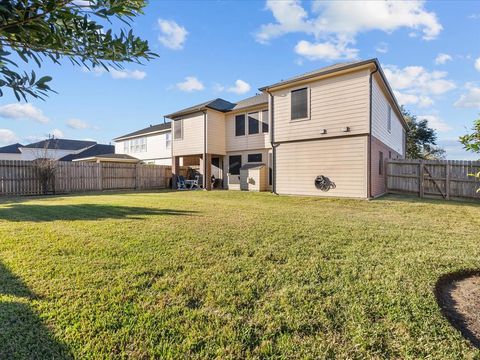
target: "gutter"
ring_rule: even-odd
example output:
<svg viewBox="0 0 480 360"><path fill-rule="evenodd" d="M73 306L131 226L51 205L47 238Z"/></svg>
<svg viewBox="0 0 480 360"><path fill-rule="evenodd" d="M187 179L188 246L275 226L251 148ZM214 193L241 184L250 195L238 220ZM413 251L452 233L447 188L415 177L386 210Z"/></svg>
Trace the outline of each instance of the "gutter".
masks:
<svg viewBox="0 0 480 360"><path fill-rule="evenodd" d="M372 167L371 161L372 159L372 153L371 155L372 149L372 106L373 84L373 75L379 71L379 67L376 61L374 66L376 66L375 70L370 73L369 80L369 128L368 135L367 158L367 185L368 183L367 192L367 198L372 198L372 173L371 175Z"/></svg>
<svg viewBox="0 0 480 360"><path fill-rule="evenodd" d="M207 181L206 177L207 173L207 158L206 160L207 154L207 133L206 135L207 129L207 111L203 109L204 130L204 140L203 159L203 187L206 191L207 187L206 188Z"/></svg>
<svg viewBox="0 0 480 360"><path fill-rule="evenodd" d="M276 147L280 144L275 144L274 135L274 98L270 91L268 90L264 90L268 93L269 97L269 104L270 126L270 143L272 147L272 193L276 195L278 195L276 191Z"/></svg>

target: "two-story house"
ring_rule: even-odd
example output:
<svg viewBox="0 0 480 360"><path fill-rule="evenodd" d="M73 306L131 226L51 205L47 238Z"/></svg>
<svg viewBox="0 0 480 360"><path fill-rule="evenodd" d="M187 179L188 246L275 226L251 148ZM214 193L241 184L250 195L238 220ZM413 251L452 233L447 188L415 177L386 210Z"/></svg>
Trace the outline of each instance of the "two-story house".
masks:
<svg viewBox="0 0 480 360"><path fill-rule="evenodd" d="M232 103L222 99L216 99L166 115L172 122L172 168L175 175L182 159L188 163L196 163L205 179L204 188L211 189L211 176L222 180L223 187L229 189L269 189L278 194L314 195L371 198L385 193L385 160L391 158L401 158L405 156L406 126L399 106L377 59L333 65L261 88L261 94L237 103ZM269 186L251 186L257 183Z"/></svg>
<svg viewBox="0 0 480 360"><path fill-rule="evenodd" d="M115 154L126 154L143 161L148 164L167 165L171 165L172 161L171 156L171 126L170 122L162 123L163 124L151 125L143 129L120 136L114 139L115 145Z"/></svg>

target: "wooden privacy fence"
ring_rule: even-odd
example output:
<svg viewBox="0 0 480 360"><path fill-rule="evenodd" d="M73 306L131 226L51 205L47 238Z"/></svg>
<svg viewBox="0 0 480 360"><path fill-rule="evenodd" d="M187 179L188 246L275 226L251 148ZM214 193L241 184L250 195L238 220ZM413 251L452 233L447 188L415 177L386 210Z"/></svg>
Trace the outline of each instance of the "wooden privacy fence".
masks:
<svg viewBox="0 0 480 360"><path fill-rule="evenodd" d="M475 199L480 200L480 194L476 192L480 185L480 181L476 178L467 175L480 171L480 161L473 161L443 160L436 161L412 160L389 160L387 163L387 173L386 184L389 193L411 194L415 194L421 197L438 197L446 199Z"/></svg>
<svg viewBox="0 0 480 360"><path fill-rule="evenodd" d="M117 163L55 162L55 177L48 186L48 193L67 193L121 189L159 189L169 187L171 175L171 167L162 165L152 165ZM0 160L0 195L35 195L44 193L43 185L40 179L38 167L34 161Z"/></svg>

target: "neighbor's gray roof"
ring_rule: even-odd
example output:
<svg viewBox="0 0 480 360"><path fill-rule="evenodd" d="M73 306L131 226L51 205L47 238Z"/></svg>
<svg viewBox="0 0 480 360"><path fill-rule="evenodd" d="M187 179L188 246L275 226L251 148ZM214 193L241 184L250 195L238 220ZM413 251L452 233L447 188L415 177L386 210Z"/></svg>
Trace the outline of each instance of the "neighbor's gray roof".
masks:
<svg viewBox="0 0 480 360"><path fill-rule="evenodd" d="M19 149L19 147L23 147L23 145L19 143L15 143L15 144L8 145L3 147L0 147L0 153L19 154L22 152Z"/></svg>
<svg viewBox="0 0 480 360"><path fill-rule="evenodd" d="M23 146L26 148L43 148L63 150L78 150L86 148L98 144L94 141L75 140L67 139L60 139L54 138L52 139L48 139L38 142L30 144Z"/></svg>
<svg viewBox="0 0 480 360"><path fill-rule="evenodd" d="M112 145L101 144L97 144L95 145L90 147L76 154L69 154L59 159L59 161L71 161L77 159L85 158L90 157L106 154L111 154L115 151L115 147Z"/></svg>
<svg viewBox="0 0 480 360"><path fill-rule="evenodd" d="M271 85L265 86L260 88L259 90L263 91L268 89L301 80L310 78L311 77L317 76L346 69L371 63L377 62L377 59L370 59L364 60L351 62L347 62L339 63L320 68L315 70L280 81Z"/></svg>
<svg viewBox="0 0 480 360"><path fill-rule="evenodd" d="M237 103L236 104L232 110L233 111L251 107L254 106L268 103L268 94L264 93L262 93L246 99L242 100Z"/></svg>
<svg viewBox="0 0 480 360"><path fill-rule="evenodd" d="M125 138L129 138L155 132L163 131L171 129L171 124L172 123L168 122L167 123L163 123L155 125L151 125L148 127L117 137L113 140L117 140Z"/></svg>
<svg viewBox="0 0 480 360"><path fill-rule="evenodd" d="M116 154L110 153L112 154L107 154L97 155L94 157L99 158L106 158L119 159L123 159L136 160L140 161L139 159L134 157L127 154Z"/></svg>
<svg viewBox="0 0 480 360"><path fill-rule="evenodd" d="M185 115L204 110L209 109L216 110L222 112L226 112L232 109L236 105L228 101L220 98L215 99L211 100L189 107L170 114L164 116L171 119L180 116Z"/></svg>

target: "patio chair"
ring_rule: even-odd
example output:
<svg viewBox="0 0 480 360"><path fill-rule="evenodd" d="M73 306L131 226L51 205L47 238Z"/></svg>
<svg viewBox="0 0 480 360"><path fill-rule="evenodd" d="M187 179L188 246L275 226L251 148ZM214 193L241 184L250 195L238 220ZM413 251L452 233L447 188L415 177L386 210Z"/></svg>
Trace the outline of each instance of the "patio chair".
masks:
<svg viewBox="0 0 480 360"><path fill-rule="evenodd" d="M187 190L186 184L185 182L185 178L182 176L178 176L177 179L177 190Z"/></svg>
<svg viewBox="0 0 480 360"><path fill-rule="evenodd" d="M195 179L193 180L192 181L190 189L192 190L196 189L200 189L199 182L200 177L197 173L197 175L195 175Z"/></svg>

